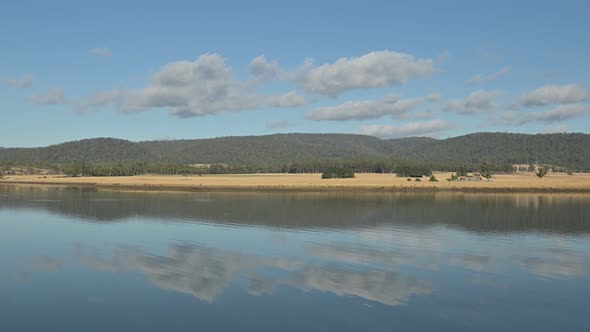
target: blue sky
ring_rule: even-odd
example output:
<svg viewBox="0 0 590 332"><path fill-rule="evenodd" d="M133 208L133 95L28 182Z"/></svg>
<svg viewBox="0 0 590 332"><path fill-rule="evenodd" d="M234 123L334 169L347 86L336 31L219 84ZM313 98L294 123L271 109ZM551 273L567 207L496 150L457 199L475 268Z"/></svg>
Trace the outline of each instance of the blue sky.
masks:
<svg viewBox="0 0 590 332"><path fill-rule="evenodd" d="M588 40L590 3L586 1L374 1L223 1L209 2L93 1L22 1L4 4L0 14L0 146L40 146L90 137L114 137L136 140L270 134L280 132L321 132L362 133L387 138L414 136L448 137L480 131L525 132L588 132L590 128L590 44Z"/></svg>

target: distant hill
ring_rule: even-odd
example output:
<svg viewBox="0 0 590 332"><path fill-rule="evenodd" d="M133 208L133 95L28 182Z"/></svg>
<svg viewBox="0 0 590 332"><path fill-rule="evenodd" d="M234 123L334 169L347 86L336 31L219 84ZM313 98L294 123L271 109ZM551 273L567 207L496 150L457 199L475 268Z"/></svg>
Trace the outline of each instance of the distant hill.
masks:
<svg viewBox="0 0 590 332"><path fill-rule="evenodd" d="M206 163L251 164L317 159L391 158L433 162L452 162L479 163L483 161L491 161L510 164L539 162L590 169L590 134L540 134L477 133L440 140L420 137L384 140L371 136L348 134L280 134L261 136L225 137L206 139L153 141L135 142L111 138L88 139L38 148L10 148L0 149L0 160L24 163L62 163L80 160L99 162L126 161L161 161L179 163Z"/></svg>

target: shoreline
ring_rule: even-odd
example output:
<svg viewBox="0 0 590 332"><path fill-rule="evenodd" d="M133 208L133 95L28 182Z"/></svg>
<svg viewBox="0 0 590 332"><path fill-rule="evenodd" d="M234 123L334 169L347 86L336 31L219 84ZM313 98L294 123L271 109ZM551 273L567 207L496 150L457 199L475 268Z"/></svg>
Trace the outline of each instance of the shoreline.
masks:
<svg viewBox="0 0 590 332"><path fill-rule="evenodd" d="M0 180L0 185L11 185L58 186L88 188L100 190L151 191L202 192L333 192L454 192L477 193L590 193L590 174L577 174L573 176L552 175L553 178L536 179L527 174L508 174L498 175L494 181L462 182L447 182L444 177L448 173L435 173L440 182L429 182L425 178L421 182L409 181L404 178L389 174L359 174L353 179L337 179L323 180L316 174L261 174L239 175L209 175L200 177L162 176L106 177L88 177L70 178L50 176L13 176Z"/></svg>

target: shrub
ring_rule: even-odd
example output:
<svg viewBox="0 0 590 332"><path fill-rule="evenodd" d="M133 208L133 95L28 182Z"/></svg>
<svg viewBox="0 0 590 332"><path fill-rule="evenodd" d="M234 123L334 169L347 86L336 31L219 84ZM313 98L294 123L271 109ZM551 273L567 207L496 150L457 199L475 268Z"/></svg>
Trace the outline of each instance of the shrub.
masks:
<svg viewBox="0 0 590 332"><path fill-rule="evenodd" d="M446 180L450 182L453 181L457 181L459 179L459 175L457 174L451 174L451 177L446 179Z"/></svg>
<svg viewBox="0 0 590 332"><path fill-rule="evenodd" d="M546 167L539 167L535 172L536 175L540 178L544 177L547 174L548 170Z"/></svg>
<svg viewBox="0 0 590 332"><path fill-rule="evenodd" d="M415 181L417 182L421 182L421 179L420 178L416 178Z"/></svg>
<svg viewBox="0 0 590 332"><path fill-rule="evenodd" d="M326 169L322 175L321 179L342 178L354 178L355 176L352 170L347 168L339 167L331 167L327 169Z"/></svg>
<svg viewBox="0 0 590 332"><path fill-rule="evenodd" d="M437 180L436 177L433 175L432 174L429 180L429 182L438 182L438 178Z"/></svg>
<svg viewBox="0 0 590 332"><path fill-rule="evenodd" d="M410 182L413 180L411 178L407 178L407 181Z"/></svg>

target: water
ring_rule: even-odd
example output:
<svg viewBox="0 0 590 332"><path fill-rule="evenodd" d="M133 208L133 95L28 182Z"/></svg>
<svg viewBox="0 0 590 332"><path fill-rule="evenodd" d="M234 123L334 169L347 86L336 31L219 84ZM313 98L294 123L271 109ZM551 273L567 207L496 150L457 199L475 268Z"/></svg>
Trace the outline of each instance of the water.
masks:
<svg viewBox="0 0 590 332"><path fill-rule="evenodd" d="M0 331L194 331L198 330L301 331L590 331L590 196L570 194L498 194L400 193L396 194L274 193L141 193L105 192L57 187L0 186Z"/></svg>

